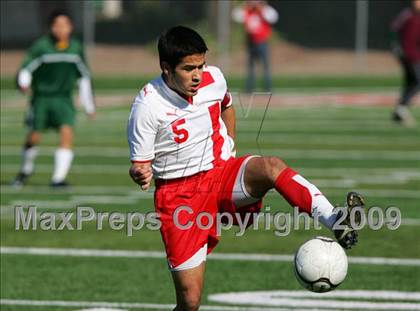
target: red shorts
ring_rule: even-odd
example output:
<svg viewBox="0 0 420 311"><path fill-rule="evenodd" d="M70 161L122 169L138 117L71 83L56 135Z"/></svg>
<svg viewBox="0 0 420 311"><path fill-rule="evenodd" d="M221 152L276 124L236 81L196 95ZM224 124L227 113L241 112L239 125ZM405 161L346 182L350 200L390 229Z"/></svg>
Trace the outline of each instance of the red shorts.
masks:
<svg viewBox="0 0 420 311"><path fill-rule="evenodd" d="M216 229L216 214L226 212L232 214L238 213L242 215L249 213L258 213L262 205L262 200L249 205L237 208L232 200L232 192L235 181L242 164L249 156L234 158L221 162L219 166L205 172L201 172L192 176L168 180L156 180L155 207L161 221L161 234L165 247L169 264L171 268L178 266L190 258L202 247L207 243L207 253L211 252L218 242L219 238ZM252 224L252 216L248 224Z"/></svg>

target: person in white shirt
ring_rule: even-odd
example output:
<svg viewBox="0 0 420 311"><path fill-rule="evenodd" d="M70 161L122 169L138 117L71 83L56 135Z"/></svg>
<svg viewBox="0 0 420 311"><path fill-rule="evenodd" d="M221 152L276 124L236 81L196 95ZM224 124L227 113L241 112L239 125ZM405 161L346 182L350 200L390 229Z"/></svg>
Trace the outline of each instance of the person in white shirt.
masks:
<svg viewBox="0 0 420 311"><path fill-rule="evenodd" d="M207 47L201 36L191 28L176 26L163 33L159 39L158 48L162 74L142 88L132 104L127 130L131 161L130 176L144 190L148 189L153 178L155 183L155 208L161 223L161 233L176 291L177 303L175 310L198 310L203 286L206 255L211 252L218 242L216 227L220 215L239 215L249 226L253 219L248 215L260 212L263 196L273 187L293 206L297 206L300 212L319 215L319 221L332 230L342 247L349 248L357 242L357 234L346 219L344 230L333 230L333 226L339 216L325 197L316 187L290 168L278 157L246 156L236 158L234 149L235 119L234 109L224 76L218 68L206 65L205 59ZM351 192L347 196L349 208L363 205L363 200L358 194Z"/></svg>

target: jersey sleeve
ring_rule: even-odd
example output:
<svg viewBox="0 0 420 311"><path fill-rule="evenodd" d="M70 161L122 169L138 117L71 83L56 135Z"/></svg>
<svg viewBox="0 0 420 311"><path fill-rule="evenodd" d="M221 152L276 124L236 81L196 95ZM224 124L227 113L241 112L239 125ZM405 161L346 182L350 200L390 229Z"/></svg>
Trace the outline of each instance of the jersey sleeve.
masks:
<svg viewBox="0 0 420 311"><path fill-rule="evenodd" d="M127 128L127 135L130 152L130 160L133 162L148 162L154 160L154 150L155 140L158 129L158 123L150 106L139 95L136 99L132 106Z"/></svg>
<svg viewBox="0 0 420 311"><path fill-rule="evenodd" d="M245 19L245 12L243 7L235 7L232 11L232 18L235 22L239 23L243 23Z"/></svg>
<svg viewBox="0 0 420 311"><path fill-rule="evenodd" d="M79 78L78 84L79 90L79 98L81 103L85 109L86 113L91 114L95 112L96 108L93 93L92 85L91 76L86 60L84 51L82 46L80 43L79 52L79 58L76 64L77 69Z"/></svg>
<svg viewBox="0 0 420 311"><path fill-rule="evenodd" d="M221 103L221 107L223 108L227 108L231 106L232 104L232 97L229 91L227 91Z"/></svg>
<svg viewBox="0 0 420 311"><path fill-rule="evenodd" d="M42 43L39 41L37 41L29 48L25 55L19 70L27 70L32 73L34 71L39 67L41 63L41 59L40 58L42 55Z"/></svg>
<svg viewBox="0 0 420 311"><path fill-rule="evenodd" d="M228 89L227 82L222 72L218 67L212 66L211 68L212 72L215 76L217 81L218 89L221 93L222 96L221 105L222 108L227 108L231 106L233 102L232 100L232 96Z"/></svg>
<svg viewBox="0 0 420 311"><path fill-rule="evenodd" d="M18 87L23 88L30 88L32 81L32 74L41 64L42 49L39 40L30 47L25 55L21 65L17 74L17 78L16 80Z"/></svg>
<svg viewBox="0 0 420 311"><path fill-rule="evenodd" d="M95 112L96 108L94 100L93 92L92 88L91 79L88 77L81 77L78 82L79 92L79 97L80 101L84 108L86 112L86 113L91 114Z"/></svg>
<svg viewBox="0 0 420 311"><path fill-rule="evenodd" d="M278 18L278 14L276 10L272 7L268 5L265 5L262 10L262 15L263 17L268 23L273 24L277 22Z"/></svg>
<svg viewBox="0 0 420 311"><path fill-rule="evenodd" d="M90 79L90 75L91 76L89 68L87 64L85 55L84 50L82 45L80 43L79 58L80 58L78 62L76 63L78 72L79 73L79 77L88 78Z"/></svg>

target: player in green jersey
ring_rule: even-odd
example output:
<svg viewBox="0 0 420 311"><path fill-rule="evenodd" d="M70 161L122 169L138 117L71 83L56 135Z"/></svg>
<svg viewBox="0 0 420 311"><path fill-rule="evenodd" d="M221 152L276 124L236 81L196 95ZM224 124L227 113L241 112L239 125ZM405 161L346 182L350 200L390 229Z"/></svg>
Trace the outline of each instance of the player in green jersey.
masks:
<svg viewBox="0 0 420 311"><path fill-rule="evenodd" d="M50 34L39 39L31 46L24 59L17 77L17 83L20 90L27 94L31 88L31 104L26 120L29 129L23 149L21 169L11 185L19 186L23 185L34 170L34 161L38 152L37 146L40 141L42 131L52 128L59 132L60 140L59 146L55 153L54 168L50 186L55 187L67 186L65 179L70 168L73 157L72 145L73 141L73 128L76 112L73 102L72 95L76 82L78 83L80 100L90 118L95 118L95 107L92 92L90 73L85 62L82 43L71 37L74 25L68 13L56 11L51 16L49 20Z"/></svg>

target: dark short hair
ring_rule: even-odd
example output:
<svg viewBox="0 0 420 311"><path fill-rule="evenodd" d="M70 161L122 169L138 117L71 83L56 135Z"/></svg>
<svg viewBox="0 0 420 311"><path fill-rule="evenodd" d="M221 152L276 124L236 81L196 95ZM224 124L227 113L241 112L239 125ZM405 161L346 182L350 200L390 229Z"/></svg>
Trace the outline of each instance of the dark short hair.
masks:
<svg viewBox="0 0 420 311"><path fill-rule="evenodd" d="M164 32L160 37L158 43L158 50L160 63L167 62L173 70L182 60L186 56L205 53L208 49L204 40L195 30L182 26L175 26Z"/></svg>
<svg viewBox="0 0 420 311"><path fill-rule="evenodd" d="M71 16L67 11L63 10L55 10L51 12L48 18L48 26L51 27L55 21L55 19L59 16L65 16L71 21L72 21L72 17Z"/></svg>

